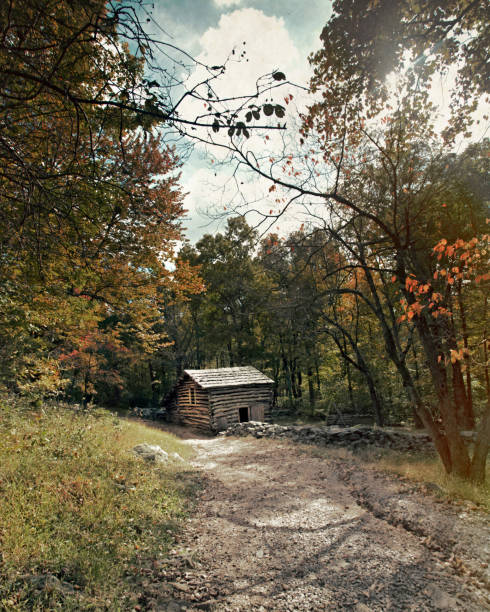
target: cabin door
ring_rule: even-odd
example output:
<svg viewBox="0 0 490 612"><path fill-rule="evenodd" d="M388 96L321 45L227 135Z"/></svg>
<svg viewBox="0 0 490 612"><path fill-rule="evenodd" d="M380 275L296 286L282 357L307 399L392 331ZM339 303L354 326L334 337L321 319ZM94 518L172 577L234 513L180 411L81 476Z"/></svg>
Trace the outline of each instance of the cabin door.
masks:
<svg viewBox="0 0 490 612"><path fill-rule="evenodd" d="M247 422L250 420L254 420L250 418L249 411L248 407L240 407L239 410L239 422Z"/></svg>
<svg viewBox="0 0 490 612"><path fill-rule="evenodd" d="M253 421L264 421L265 409L265 404L252 404L250 407L250 420Z"/></svg>

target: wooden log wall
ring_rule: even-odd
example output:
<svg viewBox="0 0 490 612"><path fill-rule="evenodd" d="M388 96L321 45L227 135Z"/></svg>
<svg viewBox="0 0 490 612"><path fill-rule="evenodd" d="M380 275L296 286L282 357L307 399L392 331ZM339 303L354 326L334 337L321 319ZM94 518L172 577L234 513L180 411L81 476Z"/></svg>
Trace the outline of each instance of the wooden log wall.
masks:
<svg viewBox="0 0 490 612"><path fill-rule="evenodd" d="M204 389L200 388L193 380L189 379L180 382L176 390L175 402L172 408L172 421L182 424L188 425L195 428L209 432L212 427L211 424L208 392Z"/></svg>
<svg viewBox="0 0 490 612"><path fill-rule="evenodd" d="M270 410L272 398L272 385L251 385L242 387L226 387L209 390L209 401L211 409L211 422L213 430L220 431L225 429L230 425L239 422L239 408L250 408L255 405L263 405L264 409L264 421L270 421Z"/></svg>

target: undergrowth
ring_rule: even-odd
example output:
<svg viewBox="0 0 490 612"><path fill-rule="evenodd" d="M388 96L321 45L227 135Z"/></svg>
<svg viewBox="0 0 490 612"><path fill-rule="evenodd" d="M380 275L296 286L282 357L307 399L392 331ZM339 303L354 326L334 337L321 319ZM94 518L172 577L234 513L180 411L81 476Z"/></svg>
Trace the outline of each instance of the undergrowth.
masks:
<svg viewBox="0 0 490 612"><path fill-rule="evenodd" d="M173 436L137 423L122 420L105 411L81 412L59 404L33 409L14 398L0 398L0 609L7 610L116 610L133 609L135 605L134 580L140 567L165 555L183 518L197 480L184 462L149 464L129 452L135 445L142 442L157 444L170 453L176 452L186 459L192 451Z"/></svg>

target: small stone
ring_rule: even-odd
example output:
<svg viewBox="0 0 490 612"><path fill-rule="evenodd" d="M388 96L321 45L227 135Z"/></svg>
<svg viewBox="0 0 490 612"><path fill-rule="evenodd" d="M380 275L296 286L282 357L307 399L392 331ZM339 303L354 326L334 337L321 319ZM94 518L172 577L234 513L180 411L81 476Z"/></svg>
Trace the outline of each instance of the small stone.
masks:
<svg viewBox="0 0 490 612"><path fill-rule="evenodd" d="M183 583L179 583L175 582L174 584L173 582L173 586L180 591L185 592L189 591L189 587L187 584Z"/></svg>

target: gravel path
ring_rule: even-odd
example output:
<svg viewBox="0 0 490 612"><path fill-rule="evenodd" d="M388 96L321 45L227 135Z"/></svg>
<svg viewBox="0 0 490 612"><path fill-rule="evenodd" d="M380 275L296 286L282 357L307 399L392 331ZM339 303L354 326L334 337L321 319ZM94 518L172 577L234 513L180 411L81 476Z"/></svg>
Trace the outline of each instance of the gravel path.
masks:
<svg viewBox="0 0 490 612"><path fill-rule="evenodd" d="M195 465L201 470L205 485L177 555L181 562L164 567L161 577L170 583L170 598L158 610L198 610L237 611L260 610L355 610L360 612L396 610L490 610L488 592L483 585L489 533L486 517L480 513L470 529L468 547L479 543L476 556L461 546L457 556L452 536L444 539L445 531L451 531L460 510L438 504L425 494L422 514L417 515L417 491L388 477L374 474L348 459L326 460L291 444L269 440L215 438L204 440L189 440L196 450ZM422 518L433 511L435 520L428 523ZM436 522L440 532L427 533Z"/></svg>

